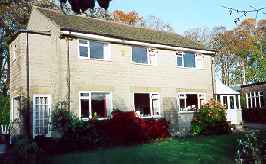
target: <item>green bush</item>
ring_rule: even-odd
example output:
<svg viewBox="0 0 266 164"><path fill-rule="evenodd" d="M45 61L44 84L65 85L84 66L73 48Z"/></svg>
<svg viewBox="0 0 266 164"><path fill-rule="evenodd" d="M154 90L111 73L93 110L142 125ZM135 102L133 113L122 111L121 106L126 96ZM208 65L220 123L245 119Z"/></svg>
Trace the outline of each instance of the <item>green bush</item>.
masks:
<svg viewBox="0 0 266 164"><path fill-rule="evenodd" d="M62 135L63 135L69 131L70 129L74 129L77 127L82 127L84 124L84 122L79 119L73 112L67 110L66 107L66 102L59 102L55 107L55 108L52 112L52 125L53 129L60 133Z"/></svg>
<svg viewBox="0 0 266 164"><path fill-rule="evenodd" d="M1 96L0 94L0 108L1 106L0 115L0 124L9 124L10 118L10 100L8 96Z"/></svg>
<svg viewBox="0 0 266 164"><path fill-rule="evenodd" d="M206 134L210 134L225 133L228 131L229 127L229 126L226 121L226 108L223 106L218 102L212 99L207 104L203 105L201 109L196 113L195 113L194 117L192 121L191 127L191 131L192 135Z"/></svg>

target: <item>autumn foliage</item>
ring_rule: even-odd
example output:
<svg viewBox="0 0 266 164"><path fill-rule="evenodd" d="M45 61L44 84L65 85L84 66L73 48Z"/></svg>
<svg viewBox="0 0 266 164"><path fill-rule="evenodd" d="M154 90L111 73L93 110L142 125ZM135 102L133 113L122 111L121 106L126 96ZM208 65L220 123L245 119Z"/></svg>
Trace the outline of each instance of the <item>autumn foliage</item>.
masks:
<svg viewBox="0 0 266 164"><path fill-rule="evenodd" d="M114 21L124 23L130 25L134 25L138 22L143 19L143 17L139 15L136 11L133 11L125 12L121 10L118 10L114 11L112 15L113 15Z"/></svg>

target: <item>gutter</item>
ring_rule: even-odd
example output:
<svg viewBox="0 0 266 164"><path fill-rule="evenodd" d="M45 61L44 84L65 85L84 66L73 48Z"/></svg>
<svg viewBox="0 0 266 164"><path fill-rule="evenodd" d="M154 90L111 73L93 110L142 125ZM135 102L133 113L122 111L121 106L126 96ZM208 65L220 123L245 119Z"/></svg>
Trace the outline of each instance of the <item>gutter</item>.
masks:
<svg viewBox="0 0 266 164"><path fill-rule="evenodd" d="M173 46L169 45L165 45L156 43L151 43L138 41L134 40L130 40L122 38L109 36L104 36L95 34L91 34L79 32L68 30L63 30L61 31L61 35L62 37L66 36L75 38L79 38L90 39L99 40L112 43L116 43L130 45L136 45L149 47L154 48L162 49L166 50L183 51L188 51L197 53L201 53L207 55L214 56L216 52L211 50L211 51L203 49L197 49L182 47Z"/></svg>

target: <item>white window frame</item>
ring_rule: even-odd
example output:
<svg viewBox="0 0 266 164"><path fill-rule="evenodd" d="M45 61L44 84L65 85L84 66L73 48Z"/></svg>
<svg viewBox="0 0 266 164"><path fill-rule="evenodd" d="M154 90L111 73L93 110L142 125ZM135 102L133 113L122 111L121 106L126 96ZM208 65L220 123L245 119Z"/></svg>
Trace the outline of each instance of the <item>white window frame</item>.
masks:
<svg viewBox="0 0 266 164"><path fill-rule="evenodd" d="M187 51L182 52L184 51L180 52L177 52L176 55L176 67L178 68L193 69L202 69L203 67L204 61L202 58L202 64L199 68L199 64L197 58L198 56L202 56L204 54L199 54L194 52L190 52L194 54L195 58L195 67L185 67L184 64L184 57L185 53L190 53ZM180 55L182 56L182 66L178 66L177 63L177 56Z"/></svg>
<svg viewBox="0 0 266 164"><path fill-rule="evenodd" d="M96 119L100 120L104 120L109 118L110 116L111 118L111 114L113 110L112 94L112 92L110 91L80 91L79 93L79 118L84 121L87 121L92 118L91 100L92 94L93 93L108 93L110 96L110 100L109 98L110 104L110 108L108 112L107 110L107 117L99 118ZM80 100L83 99L89 100L89 118L82 118L81 113L81 102ZM89 96L81 96L81 93L89 93Z"/></svg>
<svg viewBox="0 0 266 164"><path fill-rule="evenodd" d="M36 97L46 97L48 98L47 102L48 100L48 111L49 111L48 115L49 119L48 124L48 132L46 136L47 137L51 137L51 122L52 106L52 99L51 95L47 94L33 94L33 100L32 121L33 128L32 133L33 133L33 137L37 136L37 134L35 134L35 114L34 110L35 110L36 103L35 101Z"/></svg>
<svg viewBox="0 0 266 164"><path fill-rule="evenodd" d="M153 49L149 47L137 46L131 46L131 62L137 65L151 65L155 66L158 65L158 50ZM146 49L147 63L138 63L134 61L133 60L133 48L136 47L144 48ZM154 60L153 63L151 59L152 57L150 56L154 56ZM150 52L153 51L157 51L153 53Z"/></svg>
<svg viewBox="0 0 266 164"><path fill-rule="evenodd" d="M149 116L139 116L142 118L160 118L161 116L161 97L159 92L133 92L133 101L134 111L137 112L135 106L135 100L134 98L135 94L149 94L150 104L150 113L151 115ZM157 94L158 95L159 103L159 115L152 115L152 102L151 99L152 101L152 96L153 94Z"/></svg>
<svg viewBox="0 0 266 164"><path fill-rule="evenodd" d="M77 47L78 51L78 55L81 60L84 59L97 60L101 61L102 60L110 61L112 60L111 51L111 44L106 42L96 40L82 39L77 39L78 49ZM103 59L95 59L90 57L90 43L91 41L100 42L104 44L103 55ZM88 57L80 56L80 52L79 48L80 46L85 47L89 48L88 49ZM80 43L80 41L85 41L88 43L86 44Z"/></svg>
<svg viewBox="0 0 266 164"><path fill-rule="evenodd" d="M186 108L187 104L187 96L188 94L192 94L197 95L198 102L197 103L197 104L200 110L202 104L200 104L201 99L202 100L206 101L206 96L207 94L203 92L178 92L176 97L177 107L178 112L196 112L194 111L188 111L187 106ZM180 108L180 99L184 99L185 101L185 108L183 109ZM179 96L182 95L182 97Z"/></svg>

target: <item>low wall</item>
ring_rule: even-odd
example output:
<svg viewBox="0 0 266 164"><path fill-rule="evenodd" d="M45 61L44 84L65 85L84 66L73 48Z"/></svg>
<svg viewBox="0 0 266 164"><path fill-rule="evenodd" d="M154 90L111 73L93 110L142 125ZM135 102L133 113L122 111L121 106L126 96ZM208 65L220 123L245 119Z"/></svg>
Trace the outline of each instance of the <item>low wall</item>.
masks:
<svg viewBox="0 0 266 164"><path fill-rule="evenodd" d="M191 126L191 122L193 118L194 114L194 112L185 112L169 111L165 111L164 114L165 119L170 122L170 131L173 135L177 133L177 132L184 133L188 133L190 130Z"/></svg>

